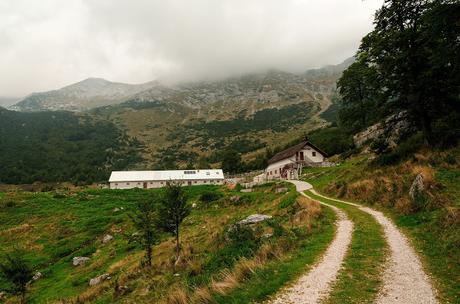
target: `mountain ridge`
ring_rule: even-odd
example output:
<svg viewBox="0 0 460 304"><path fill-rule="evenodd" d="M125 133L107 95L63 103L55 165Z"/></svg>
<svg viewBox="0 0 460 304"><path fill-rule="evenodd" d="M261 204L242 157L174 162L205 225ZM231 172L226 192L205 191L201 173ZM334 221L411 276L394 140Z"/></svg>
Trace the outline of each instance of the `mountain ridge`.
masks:
<svg viewBox="0 0 460 304"><path fill-rule="evenodd" d="M349 58L337 65L331 65L318 69L308 70L304 73L298 74L275 70L271 70L261 73L252 73L237 77L230 77L223 80L185 82L172 85L166 85L154 80L140 84L130 84L110 81L103 78L91 77L55 90L32 93L9 108L18 111L66 110L71 111L84 111L103 106L110 106L135 101L139 102L165 100L172 95L186 95L191 91L203 88L210 94L208 98L214 98L213 93L208 91L214 87L225 87L224 94L238 94L238 88L232 90L231 85L245 86L245 82L252 83L258 79L263 78L270 80L270 76L275 81L286 79L303 86L314 92L329 93L335 89L335 81L337 77L350 63L353 58ZM185 104L193 108L197 106L197 96L185 96Z"/></svg>

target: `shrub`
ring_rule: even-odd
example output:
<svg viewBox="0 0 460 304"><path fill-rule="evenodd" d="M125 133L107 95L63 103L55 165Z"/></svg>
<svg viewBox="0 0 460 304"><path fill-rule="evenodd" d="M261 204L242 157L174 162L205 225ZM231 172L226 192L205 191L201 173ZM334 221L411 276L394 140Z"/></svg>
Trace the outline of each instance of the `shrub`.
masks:
<svg viewBox="0 0 460 304"><path fill-rule="evenodd" d="M392 151L388 153L383 154L376 158L372 163L373 164L379 166L384 166L393 165L412 156L415 152L421 148L424 142L424 138L422 133L418 133L414 135L403 141Z"/></svg>
<svg viewBox="0 0 460 304"><path fill-rule="evenodd" d="M285 195L279 205L279 207L283 209L289 207L295 203L298 195L297 192L291 191L289 193Z"/></svg>
<svg viewBox="0 0 460 304"><path fill-rule="evenodd" d="M209 203L213 202L217 200L221 197L221 194L215 191L204 191L200 196L200 200L205 203Z"/></svg>
<svg viewBox="0 0 460 304"><path fill-rule="evenodd" d="M244 243L252 241L256 241L256 236L252 228L246 225L236 224L230 228L227 233L227 237L231 242L236 243Z"/></svg>

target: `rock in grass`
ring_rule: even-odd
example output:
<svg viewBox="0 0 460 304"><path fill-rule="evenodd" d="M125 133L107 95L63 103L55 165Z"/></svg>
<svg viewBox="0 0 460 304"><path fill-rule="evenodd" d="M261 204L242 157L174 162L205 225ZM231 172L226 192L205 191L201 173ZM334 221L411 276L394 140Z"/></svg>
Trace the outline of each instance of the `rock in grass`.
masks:
<svg viewBox="0 0 460 304"><path fill-rule="evenodd" d="M236 223L239 225L242 225L253 224L267 220L272 218L272 216L260 214L254 214L247 217L247 218Z"/></svg>
<svg viewBox="0 0 460 304"><path fill-rule="evenodd" d="M111 278L109 274L105 273L90 280L89 285L92 286L97 285L106 280L110 280Z"/></svg>
<svg viewBox="0 0 460 304"><path fill-rule="evenodd" d="M409 196L414 200L417 194L418 193L422 192L424 189L424 185L423 176L420 172L415 178L410 188L409 192Z"/></svg>
<svg viewBox="0 0 460 304"><path fill-rule="evenodd" d="M36 271L32 279L34 281L35 281L39 280L42 276L42 273L37 271L37 273Z"/></svg>
<svg viewBox="0 0 460 304"><path fill-rule="evenodd" d="M240 191L246 193L253 192L253 189L251 188L247 189L243 189Z"/></svg>
<svg viewBox="0 0 460 304"><path fill-rule="evenodd" d="M284 193L288 191L288 188L284 187L279 187L281 188L276 188L275 192L278 193Z"/></svg>
<svg viewBox="0 0 460 304"><path fill-rule="evenodd" d="M113 236L109 234L108 234L104 236L102 240L103 245L104 244L109 242L113 240Z"/></svg>
<svg viewBox="0 0 460 304"><path fill-rule="evenodd" d="M241 201L241 197L236 195L232 196L228 199L233 203L239 203Z"/></svg>
<svg viewBox="0 0 460 304"><path fill-rule="evenodd" d="M74 266L81 266L85 264L86 262L90 260L90 258L88 257L74 257L72 262Z"/></svg>

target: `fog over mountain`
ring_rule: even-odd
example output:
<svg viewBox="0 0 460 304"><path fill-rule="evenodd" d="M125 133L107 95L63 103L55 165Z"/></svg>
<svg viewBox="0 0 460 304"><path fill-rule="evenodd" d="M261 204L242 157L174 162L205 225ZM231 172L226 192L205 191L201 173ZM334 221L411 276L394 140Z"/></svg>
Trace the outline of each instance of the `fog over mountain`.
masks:
<svg viewBox="0 0 460 304"><path fill-rule="evenodd" d="M286 1L264 0L245 1L241 0L153 1L149 0L123 1L83 0L46 0L42 1L24 0L11 1L1 0L0 8L0 94L4 96L24 96L34 92L47 91L91 77L98 77L124 83L143 83L157 79L168 82L218 79L271 69L278 69L290 72L300 72L307 69L337 63L354 54L362 36L372 29L373 12L382 4L382 0L358 0Z"/></svg>

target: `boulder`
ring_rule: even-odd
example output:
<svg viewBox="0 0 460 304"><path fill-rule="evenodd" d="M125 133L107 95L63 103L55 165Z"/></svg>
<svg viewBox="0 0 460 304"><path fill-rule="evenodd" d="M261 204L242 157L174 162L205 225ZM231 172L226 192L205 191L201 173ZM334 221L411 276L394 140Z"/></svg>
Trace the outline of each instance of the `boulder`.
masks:
<svg viewBox="0 0 460 304"><path fill-rule="evenodd" d="M232 196L229 198L230 202L234 203L238 203L240 202L242 198L239 196L235 195L233 196Z"/></svg>
<svg viewBox="0 0 460 304"><path fill-rule="evenodd" d="M272 216L260 214L254 214L247 217L247 218L236 223L239 225L244 225L253 224L267 220L272 218Z"/></svg>
<svg viewBox="0 0 460 304"><path fill-rule="evenodd" d="M279 187L281 188L276 188L275 192L278 193L284 193L288 191L288 188L284 187Z"/></svg>
<svg viewBox="0 0 460 304"><path fill-rule="evenodd" d="M250 193L248 192L253 192L253 189L251 188L247 189L242 189L241 192Z"/></svg>
<svg viewBox="0 0 460 304"><path fill-rule="evenodd" d="M117 207L113 209L113 212L117 212L121 210Z"/></svg>
<svg viewBox="0 0 460 304"><path fill-rule="evenodd" d="M104 244L109 242L113 240L113 236L109 234L108 234L104 236L102 240L103 245Z"/></svg>
<svg viewBox="0 0 460 304"><path fill-rule="evenodd" d="M90 260L90 258L88 257L74 257L72 262L74 266L81 266L85 264L86 262Z"/></svg>
<svg viewBox="0 0 460 304"><path fill-rule="evenodd" d="M413 181L409 191L409 196L414 200L416 196L416 194L423 191L424 189L424 185L423 176L420 172L415 178L414 181Z"/></svg>
<svg viewBox="0 0 460 304"><path fill-rule="evenodd" d="M92 286L97 285L106 280L110 280L111 278L109 274L105 273L90 280L89 285Z"/></svg>
<svg viewBox="0 0 460 304"><path fill-rule="evenodd" d="M42 273L37 271L37 273L36 271L32 279L34 281L38 280L43 277Z"/></svg>

